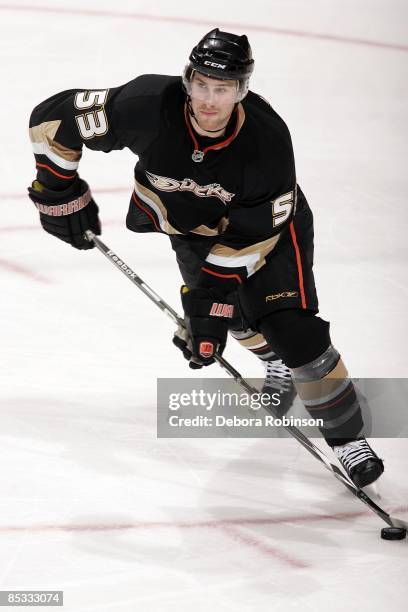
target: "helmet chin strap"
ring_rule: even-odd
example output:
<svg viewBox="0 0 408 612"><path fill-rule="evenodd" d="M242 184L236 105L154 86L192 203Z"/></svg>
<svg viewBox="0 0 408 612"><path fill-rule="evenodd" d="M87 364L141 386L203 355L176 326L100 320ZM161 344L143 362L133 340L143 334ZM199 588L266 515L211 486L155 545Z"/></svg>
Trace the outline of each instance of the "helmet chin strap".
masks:
<svg viewBox="0 0 408 612"><path fill-rule="evenodd" d="M191 101L191 97L187 95L187 105L189 114L195 121L200 129L209 133L217 133L223 130L227 127L229 121L229 117L228 119L227 124L221 128L217 130L209 130L202 127L201 127L195 114L192 107Z"/></svg>

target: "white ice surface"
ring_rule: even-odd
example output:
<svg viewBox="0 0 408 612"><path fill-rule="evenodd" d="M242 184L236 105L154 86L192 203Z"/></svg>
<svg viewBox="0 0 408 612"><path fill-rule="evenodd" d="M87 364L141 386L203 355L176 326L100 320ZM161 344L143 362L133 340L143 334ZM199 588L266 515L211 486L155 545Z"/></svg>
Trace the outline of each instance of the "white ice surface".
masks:
<svg viewBox="0 0 408 612"><path fill-rule="evenodd" d="M0 589L64 589L66 610L78 612L113 610L119 612L306 610L318 612L405 610L407 595L407 542L384 542L379 537L380 521L352 497L293 440L174 440L156 439L156 377L193 377L171 344L172 324L96 252L78 252L41 232L35 211L23 193L33 177L33 160L27 135L28 115L37 102L65 88L117 86L144 72L179 73L194 42L214 25L249 33L257 63L251 88L267 97L289 125L294 143L299 181L314 211L316 231L316 277L322 316L332 322L332 336L354 376L407 377L407 120L407 3L397 0L305 0L190 3L92 0L48 3L28 1L0 4L0 70L2 117L0 251L1 298L0 431ZM179 275L165 236L134 235L123 228L135 159L128 150L107 155L85 150L80 173L92 186L104 220L104 240L169 302L179 309ZM407 518L406 439L376 441L375 448L386 461L379 503ZM247 376L261 376L258 362L231 341L225 355ZM352 43L349 38L396 45L401 48ZM214 365L202 377L224 376Z"/></svg>

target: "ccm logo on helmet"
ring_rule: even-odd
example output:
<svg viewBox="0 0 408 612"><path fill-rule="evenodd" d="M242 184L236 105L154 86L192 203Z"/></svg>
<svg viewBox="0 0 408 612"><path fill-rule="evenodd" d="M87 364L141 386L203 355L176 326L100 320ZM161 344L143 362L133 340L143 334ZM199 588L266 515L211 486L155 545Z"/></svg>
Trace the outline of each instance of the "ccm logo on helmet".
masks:
<svg viewBox="0 0 408 612"><path fill-rule="evenodd" d="M206 60L205 62L204 60L204 65L205 65L216 68L225 69L226 67L226 65L224 65L217 63Z"/></svg>

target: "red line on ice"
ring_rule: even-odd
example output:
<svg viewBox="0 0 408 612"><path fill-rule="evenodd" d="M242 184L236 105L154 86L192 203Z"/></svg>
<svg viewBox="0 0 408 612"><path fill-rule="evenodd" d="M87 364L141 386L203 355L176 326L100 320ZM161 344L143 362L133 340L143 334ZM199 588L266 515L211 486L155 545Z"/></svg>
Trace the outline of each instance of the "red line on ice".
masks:
<svg viewBox="0 0 408 612"><path fill-rule="evenodd" d="M6 226L0 227L0 233L7 233L25 231L38 231L43 229L39 223L37 225L33 224L34 225L20 225ZM107 220L103 222L103 227L110 226L120 225L124 227L124 222L115 220Z"/></svg>
<svg viewBox="0 0 408 612"><path fill-rule="evenodd" d="M80 9L64 7L39 6L4 4L0 4L0 10L36 12L43 13L66 14L85 16L131 19L155 22L176 23L187 25L213 27L221 26L234 30L254 31L264 33L307 38L350 44L395 50L408 52L408 45L363 39L337 35L272 27L267 25L245 24L220 20L216 23L212 20L200 19L195 19L191 17L150 15L144 13L124 12L90 9Z"/></svg>
<svg viewBox="0 0 408 612"><path fill-rule="evenodd" d="M53 284L52 280L33 271L26 267L11 261L0 259L0 267L4 268L12 272L30 279L41 283L49 284Z"/></svg>
<svg viewBox="0 0 408 612"><path fill-rule="evenodd" d="M133 530L178 529L218 529L238 542L254 548L263 554L277 559L295 569L304 569L310 567L302 560L294 558L285 552L271 545L252 534L244 533L239 527L248 527L256 525L274 525L328 521L341 521L347 519L353 519L365 516L373 516L370 511L355 511L321 515L289 516L281 516L265 518L245 518L198 521L184 521L168 522L164 521L154 522L138 522L118 524L37 525L15 526L0 526L0 533L7 533L27 531L35 533L58 531L69 532L99 532ZM408 506L394 508L394 512L408 512Z"/></svg>
<svg viewBox="0 0 408 612"><path fill-rule="evenodd" d="M92 189L92 193L113 193L128 192L130 197L133 189L130 185L129 187L118 187L102 188L98 188ZM28 197L27 193L5 193L0 195L0 199L27 199L28 202Z"/></svg>
<svg viewBox="0 0 408 612"><path fill-rule="evenodd" d="M47 525L5 526L0 526L0 533L28 531L34 533L55 531L72 532L99 532L133 530L174 529L198 529L207 528L219 530L241 544L249 546L257 550L262 554L272 557L295 569L303 569L311 567L302 560L296 558L273 546L252 534L245 533L239 527L258 525L275 525L340 520L358 518L364 516L372 516L372 512L366 511L358 512L344 512L327 515L285 516L264 518L244 518L201 521L153 522L138 522L118 524ZM408 512L408 506L394 508L394 512Z"/></svg>
<svg viewBox="0 0 408 612"><path fill-rule="evenodd" d="M24 525L0 525L0 533L11 532L29 531L33 532L56 531L74 532L89 531L107 531L163 529L175 529L220 528L235 526L268 525L276 525L296 523L304 523L324 521L340 521L374 515L371 511L363 511L343 512L328 514L298 515L287 515L272 517L263 517L220 519L197 521L177 521L173 522L161 521L137 521L129 523L113 524L74 524ZM392 512L408 512L408 506L395 507Z"/></svg>
<svg viewBox="0 0 408 612"><path fill-rule="evenodd" d="M252 534L245 533L238 529L239 528L224 525L221 530L239 544L243 544L256 549L263 554L269 556L273 557L296 569L305 569L311 566L302 561L289 555L283 551L262 541L262 540L256 537Z"/></svg>

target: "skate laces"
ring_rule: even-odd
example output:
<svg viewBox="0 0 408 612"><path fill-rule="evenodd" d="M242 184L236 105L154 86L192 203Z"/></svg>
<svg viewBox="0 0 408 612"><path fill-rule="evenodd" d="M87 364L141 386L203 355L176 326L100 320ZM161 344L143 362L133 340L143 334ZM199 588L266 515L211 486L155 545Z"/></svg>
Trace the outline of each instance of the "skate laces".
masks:
<svg viewBox="0 0 408 612"><path fill-rule="evenodd" d="M334 446L333 450L336 456L348 471L355 466L368 459L377 458L364 438L359 440L353 441L340 446Z"/></svg>
<svg viewBox="0 0 408 612"><path fill-rule="evenodd" d="M265 374L264 387L272 387L280 390L289 391L293 386L291 374L289 369L280 358L275 360L267 361L265 363Z"/></svg>

